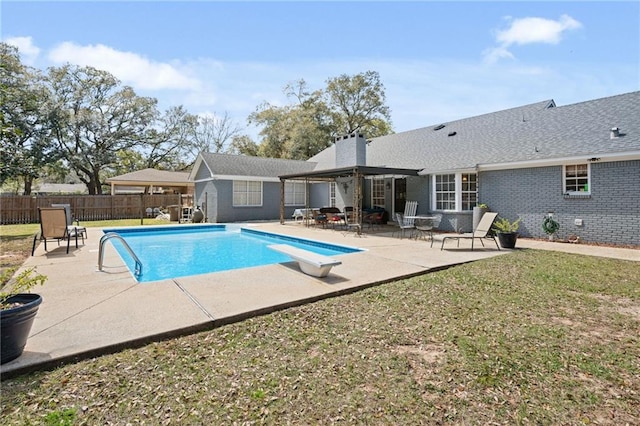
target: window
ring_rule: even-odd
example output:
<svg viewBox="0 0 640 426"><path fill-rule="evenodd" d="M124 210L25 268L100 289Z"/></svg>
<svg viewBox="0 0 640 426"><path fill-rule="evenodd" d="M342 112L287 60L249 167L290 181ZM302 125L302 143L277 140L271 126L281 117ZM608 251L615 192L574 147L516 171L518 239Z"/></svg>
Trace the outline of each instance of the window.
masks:
<svg viewBox="0 0 640 426"><path fill-rule="evenodd" d="M474 172L473 174L461 174L462 184L461 194L462 196L462 210L464 211L473 210L473 208L477 203L477 176Z"/></svg>
<svg viewBox="0 0 640 426"><path fill-rule="evenodd" d="M455 210L455 174L449 174L447 175L435 175L435 186L436 208L438 210Z"/></svg>
<svg viewBox="0 0 640 426"><path fill-rule="evenodd" d="M335 207L336 205L336 182L331 182L329 186L329 192L330 190L329 199L329 206L331 207Z"/></svg>
<svg viewBox="0 0 640 426"><path fill-rule="evenodd" d="M262 206L262 182L258 181L233 181L233 206Z"/></svg>
<svg viewBox="0 0 640 426"><path fill-rule="evenodd" d="M471 211L477 203L477 192L478 186L476 173L458 173L456 174L435 175L433 179L433 202L435 210L466 211Z"/></svg>
<svg viewBox="0 0 640 426"><path fill-rule="evenodd" d="M285 205L300 205L304 206L306 203L306 186L304 182L285 182Z"/></svg>
<svg viewBox="0 0 640 426"><path fill-rule="evenodd" d="M385 206L385 182L383 178L372 178L372 206Z"/></svg>
<svg viewBox="0 0 640 426"><path fill-rule="evenodd" d="M566 165L564 168L564 193L569 194L576 193L585 194L585 195L590 193L590 169L589 164L579 164L577 165Z"/></svg>

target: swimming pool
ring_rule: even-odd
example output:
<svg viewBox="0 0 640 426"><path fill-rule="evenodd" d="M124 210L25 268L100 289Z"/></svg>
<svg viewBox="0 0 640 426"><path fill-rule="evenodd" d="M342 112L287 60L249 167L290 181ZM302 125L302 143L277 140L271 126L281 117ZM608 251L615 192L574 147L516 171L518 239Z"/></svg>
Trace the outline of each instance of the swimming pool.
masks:
<svg viewBox="0 0 640 426"><path fill-rule="evenodd" d="M357 248L348 247L239 227L228 227L224 225L184 225L153 227L110 229L104 229L103 233L116 232L124 239L143 264L142 274L135 278L140 282L146 282L272 264L291 261L288 256L270 249L266 246L273 244L287 244L317 253L330 256L363 251ZM131 271L135 270L134 261L122 243L115 238L111 242Z"/></svg>

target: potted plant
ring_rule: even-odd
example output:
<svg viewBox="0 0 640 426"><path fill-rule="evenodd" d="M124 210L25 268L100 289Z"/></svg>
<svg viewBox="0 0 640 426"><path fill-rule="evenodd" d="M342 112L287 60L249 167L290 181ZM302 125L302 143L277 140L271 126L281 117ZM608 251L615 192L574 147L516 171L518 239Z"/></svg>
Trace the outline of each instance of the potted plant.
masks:
<svg viewBox="0 0 640 426"><path fill-rule="evenodd" d="M475 230L482 217L489 209L488 205L484 203L480 203L473 207L473 211L472 222L473 230Z"/></svg>
<svg viewBox="0 0 640 426"><path fill-rule="evenodd" d="M493 224L493 228L497 234L500 244L504 248L513 248L515 247L518 235L517 231L521 220L521 217L512 222L507 219L503 217L499 217Z"/></svg>
<svg viewBox="0 0 640 426"><path fill-rule="evenodd" d="M0 365L18 358L22 354L34 320L42 300L40 295L29 293L34 286L44 284L47 277L41 274L34 274L35 268L29 268L21 272L11 281L11 277L17 268L9 268L0 275L0 333L1 345L0 350L1 356Z"/></svg>

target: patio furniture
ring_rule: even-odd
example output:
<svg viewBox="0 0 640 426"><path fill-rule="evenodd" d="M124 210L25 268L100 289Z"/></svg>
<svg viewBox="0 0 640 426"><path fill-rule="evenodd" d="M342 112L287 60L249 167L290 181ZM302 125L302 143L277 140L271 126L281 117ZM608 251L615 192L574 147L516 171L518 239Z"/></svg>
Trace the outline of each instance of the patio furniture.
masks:
<svg viewBox="0 0 640 426"><path fill-rule="evenodd" d="M406 219L402 213L395 213L396 222L399 228L396 232L398 232L401 240L404 237L405 231L410 231L409 238L413 237L415 228L414 221L415 216L412 218Z"/></svg>
<svg viewBox="0 0 640 426"><path fill-rule="evenodd" d="M431 247L433 244L433 231L438 229L442 218L442 214L438 214L430 216L416 216L415 221L415 226L418 237L422 236L426 241L426 236L428 235L431 242Z"/></svg>
<svg viewBox="0 0 640 426"><path fill-rule="evenodd" d="M297 208L299 209L295 209L292 215L292 219L297 222L299 220L301 221L305 219L309 219L313 217L312 214L315 209L309 208L310 209L304 208Z"/></svg>
<svg viewBox="0 0 640 426"><path fill-rule="evenodd" d="M327 216L314 209L311 211L314 224L315 225L322 225L323 229L326 226L327 222Z"/></svg>
<svg viewBox="0 0 640 426"><path fill-rule="evenodd" d="M442 250L447 239L454 239L458 240L458 248L460 239L471 239L471 250L474 250L474 243L475 239L479 239L484 248L483 239L490 238L494 241L499 251L500 247L491 229L494 222L498 214L494 212L488 212L483 215L474 232L470 233L446 235L442 239L441 251Z"/></svg>
<svg viewBox="0 0 640 426"><path fill-rule="evenodd" d="M75 236L76 248L78 247L78 238L79 232L75 226L68 226L65 207L43 207L38 209L40 221L40 232L34 236L31 256L33 256L35 251L37 241L44 241L45 251L47 251L47 241L57 241L59 246L60 241L65 240L67 241L66 253L69 253L70 239Z"/></svg>
<svg viewBox="0 0 640 426"><path fill-rule="evenodd" d="M375 229L376 225L380 226L385 223L384 222L384 212L382 211L383 212L378 211L378 212L369 213L364 216L362 222L368 224L368 229Z"/></svg>
<svg viewBox="0 0 640 426"><path fill-rule="evenodd" d="M405 206L403 217L405 220L407 225L414 225L414 220L416 219L412 218L416 215L418 203L417 201L406 201Z"/></svg>
<svg viewBox="0 0 640 426"><path fill-rule="evenodd" d="M344 221L345 219L345 230L344 235L346 235L350 232L355 232L360 237L362 233L362 228L361 223L355 221L355 214L354 216L352 207L350 213L345 206Z"/></svg>
<svg viewBox="0 0 640 426"><path fill-rule="evenodd" d="M184 223L192 222L193 208L194 207L187 206L183 206L181 210L181 217L179 222Z"/></svg>
<svg viewBox="0 0 640 426"><path fill-rule="evenodd" d="M84 239L87 238L87 234L86 227L80 225L78 219L74 219L74 216L72 215L71 208L70 204L51 204L51 207L59 208L61 207L65 209L67 224L68 227L74 227L75 230L82 239L84 245ZM75 226L74 222L75 220Z"/></svg>
<svg viewBox="0 0 640 426"><path fill-rule="evenodd" d="M340 210L336 207L325 207L320 209L320 213L325 215L328 223L332 224L332 226L335 230L335 225L344 222L344 216Z"/></svg>

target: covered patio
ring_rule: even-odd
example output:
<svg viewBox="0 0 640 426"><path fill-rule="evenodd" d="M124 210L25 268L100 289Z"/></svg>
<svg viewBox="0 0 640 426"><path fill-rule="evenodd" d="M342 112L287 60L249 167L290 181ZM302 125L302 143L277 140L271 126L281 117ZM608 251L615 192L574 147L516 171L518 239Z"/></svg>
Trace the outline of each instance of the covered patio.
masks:
<svg viewBox="0 0 640 426"><path fill-rule="evenodd" d="M107 181L111 187L111 195L127 193L161 194L172 193L193 196L194 192L194 182L189 181L189 172L179 172L159 170L149 168L109 178Z"/></svg>
<svg viewBox="0 0 640 426"><path fill-rule="evenodd" d="M399 176L418 176L419 169L413 169L382 167L356 165L354 166L321 170L297 174L283 175L279 177L281 184L280 211L280 223L285 224L285 182L289 180L304 181L306 189L309 183L346 181L343 179L349 179L353 186L352 202L353 210L353 222L359 225L357 233L361 233L363 202L363 190L365 177L374 176L392 177ZM306 196L305 209L310 210L310 195L307 189ZM305 218L308 225L308 218Z"/></svg>

